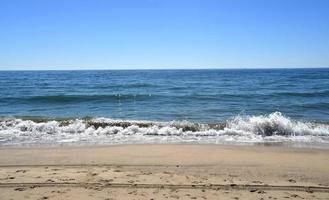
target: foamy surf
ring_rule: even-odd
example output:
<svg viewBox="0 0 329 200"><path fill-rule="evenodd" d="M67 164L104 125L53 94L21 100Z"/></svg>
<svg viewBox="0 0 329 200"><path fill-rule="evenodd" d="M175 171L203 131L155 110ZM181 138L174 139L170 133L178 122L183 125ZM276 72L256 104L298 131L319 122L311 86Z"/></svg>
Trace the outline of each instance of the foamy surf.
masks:
<svg viewBox="0 0 329 200"><path fill-rule="evenodd" d="M64 120L33 120L14 118L3 118L0 122L0 145L5 146L46 145L59 145L68 144L72 145L91 144L121 144L144 143L191 143L214 144L286 144L294 146L309 146L323 148L329 147L329 125L322 123L316 123L297 121L289 118L278 112L267 115L251 116L237 116L222 123L212 124L202 124L185 121L158 122L148 121L117 120L106 118L78 119Z"/></svg>

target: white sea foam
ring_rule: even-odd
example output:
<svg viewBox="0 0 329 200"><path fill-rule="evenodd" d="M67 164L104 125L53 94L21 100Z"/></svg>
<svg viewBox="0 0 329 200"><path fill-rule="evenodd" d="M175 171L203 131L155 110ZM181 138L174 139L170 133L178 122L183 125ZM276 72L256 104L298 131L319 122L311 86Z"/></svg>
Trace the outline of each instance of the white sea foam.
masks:
<svg viewBox="0 0 329 200"><path fill-rule="evenodd" d="M191 142L216 144L229 143L247 144L260 143L275 143L302 144L310 144L324 148L329 148L329 124L324 124L296 121L284 116L280 112L276 112L269 115L251 116L238 116L231 119L224 123L216 125L212 124L197 124L186 121L161 122L143 121L131 121L117 120L106 118L96 118L87 120L77 119L65 121L53 121L37 122L14 118L0 120L0 145L18 145L51 144L115 144L138 143L180 143Z"/></svg>

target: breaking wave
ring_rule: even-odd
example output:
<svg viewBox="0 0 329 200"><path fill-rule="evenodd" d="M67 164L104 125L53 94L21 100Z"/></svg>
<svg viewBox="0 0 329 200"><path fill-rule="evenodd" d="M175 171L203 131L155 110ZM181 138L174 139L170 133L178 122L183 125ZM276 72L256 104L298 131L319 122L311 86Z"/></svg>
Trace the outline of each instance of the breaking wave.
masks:
<svg viewBox="0 0 329 200"><path fill-rule="evenodd" d="M285 116L279 112L275 112L268 115L250 116L237 116L222 123L212 124L203 124L186 121L157 122L147 121L116 120L107 118L77 119L60 120L5 118L0 119L0 145L5 146L36 145L43 145L82 144L120 144L143 143L181 143L232 144L261 144L284 143L298 146L311 144L323 148L327 148L329 144L329 124L309 122L296 121Z"/></svg>

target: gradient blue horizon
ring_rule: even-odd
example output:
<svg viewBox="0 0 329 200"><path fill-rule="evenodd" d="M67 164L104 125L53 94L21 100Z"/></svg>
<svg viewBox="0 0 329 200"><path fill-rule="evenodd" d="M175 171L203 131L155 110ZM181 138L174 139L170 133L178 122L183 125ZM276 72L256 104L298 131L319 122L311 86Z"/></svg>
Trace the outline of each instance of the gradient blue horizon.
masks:
<svg viewBox="0 0 329 200"><path fill-rule="evenodd" d="M26 1L20 0L0 0L0 70L42 70L115 69L149 69L258 68L284 68L329 67L329 1L325 0L251 0L175 0L128 0L108 1L104 0L86 1L71 0L67 1L35 0Z"/></svg>

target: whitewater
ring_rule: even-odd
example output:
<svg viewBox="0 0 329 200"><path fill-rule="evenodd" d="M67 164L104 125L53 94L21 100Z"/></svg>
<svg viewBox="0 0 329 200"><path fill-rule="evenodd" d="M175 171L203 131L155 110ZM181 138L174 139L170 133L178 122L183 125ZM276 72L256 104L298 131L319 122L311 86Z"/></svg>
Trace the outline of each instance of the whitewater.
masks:
<svg viewBox="0 0 329 200"><path fill-rule="evenodd" d="M118 144L181 143L216 144L245 144L282 145L309 147L327 148L329 143L329 124L323 123L305 122L293 120L279 112L275 112L268 115L248 116L243 116L239 115L229 119L224 122L208 124L196 123L185 121L173 121L167 122L145 121L121 120L106 118L76 119L57 120L41 119L37 120L14 118L2 118L0 121L0 146L35 146L82 145L113 145Z"/></svg>

